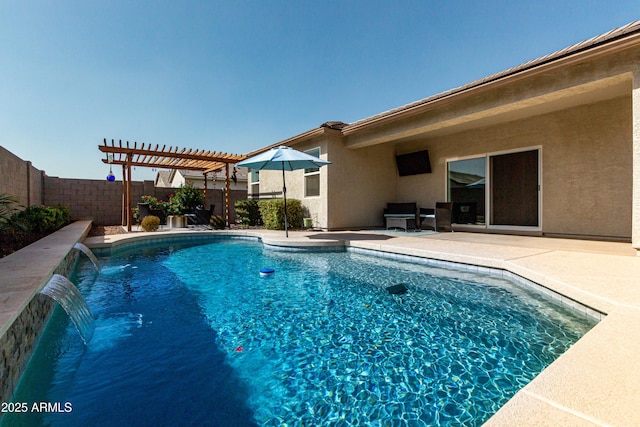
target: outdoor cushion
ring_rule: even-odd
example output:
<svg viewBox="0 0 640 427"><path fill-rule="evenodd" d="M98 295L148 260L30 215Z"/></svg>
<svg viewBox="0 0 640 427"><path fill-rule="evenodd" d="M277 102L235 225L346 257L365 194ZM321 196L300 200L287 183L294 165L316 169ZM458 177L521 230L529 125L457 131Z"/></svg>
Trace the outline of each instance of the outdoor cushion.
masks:
<svg viewBox="0 0 640 427"><path fill-rule="evenodd" d="M387 213L383 215L386 217L392 217L403 218L407 217L408 218L415 217L415 214L410 213L406 213L390 214Z"/></svg>
<svg viewBox="0 0 640 427"><path fill-rule="evenodd" d="M387 207L384 210L384 216L393 215L415 216L417 212L417 205L414 201L413 203L387 203Z"/></svg>

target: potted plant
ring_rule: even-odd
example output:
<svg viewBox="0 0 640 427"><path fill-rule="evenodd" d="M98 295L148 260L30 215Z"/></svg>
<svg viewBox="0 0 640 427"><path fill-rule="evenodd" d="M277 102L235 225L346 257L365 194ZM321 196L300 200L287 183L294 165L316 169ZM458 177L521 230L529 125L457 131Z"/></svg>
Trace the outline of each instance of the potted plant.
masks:
<svg viewBox="0 0 640 427"><path fill-rule="evenodd" d="M168 222L171 228L184 228L187 224L185 214L194 212L196 207L203 204L204 200L204 195L203 190L195 188L191 183L187 183L176 190L175 194L170 197L167 207L169 214Z"/></svg>
<svg viewBox="0 0 640 427"><path fill-rule="evenodd" d="M154 196L146 195L142 195L142 202L138 203L137 207L133 209L133 213L134 219L138 222L142 221L143 218L140 217L140 205L148 205L151 214L158 217L161 221L162 224L166 220L168 202L161 200Z"/></svg>
<svg viewBox="0 0 640 427"><path fill-rule="evenodd" d="M167 223L170 228L182 228L186 227L186 218L184 215L184 210L178 199L173 195L171 195L167 204Z"/></svg>
<svg viewBox="0 0 640 427"><path fill-rule="evenodd" d="M204 204L204 194L203 190L196 188L190 183L186 183L176 190L175 195L170 199L182 210L182 214L187 213L194 212L196 207Z"/></svg>

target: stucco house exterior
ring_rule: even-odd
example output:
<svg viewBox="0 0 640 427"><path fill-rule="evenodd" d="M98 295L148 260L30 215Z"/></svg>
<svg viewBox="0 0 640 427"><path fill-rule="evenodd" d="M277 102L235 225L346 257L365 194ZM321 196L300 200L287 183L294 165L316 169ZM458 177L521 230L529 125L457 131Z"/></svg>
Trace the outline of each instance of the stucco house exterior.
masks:
<svg viewBox="0 0 640 427"><path fill-rule="evenodd" d="M454 201L454 230L630 241L636 249L640 249L640 20L608 33L463 86L352 123L330 122L272 145L285 145L317 155L333 163L318 170L287 172L287 197L301 199L316 227L331 230L382 226L382 210L388 202L416 202L421 207L433 207L437 201ZM396 156L428 151L430 172L400 176ZM249 194L281 192L282 176L276 172L250 173Z"/></svg>

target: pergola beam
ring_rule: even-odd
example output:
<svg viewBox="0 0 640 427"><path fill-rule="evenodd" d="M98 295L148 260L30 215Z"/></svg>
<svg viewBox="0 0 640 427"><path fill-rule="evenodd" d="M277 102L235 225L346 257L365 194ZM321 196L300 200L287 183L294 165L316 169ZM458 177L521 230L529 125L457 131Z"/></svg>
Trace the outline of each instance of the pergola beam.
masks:
<svg viewBox="0 0 640 427"><path fill-rule="evenodd" d="M245 159L246 155L231 154L216 152L208 154L201 151L197 152L187 151L183 148L180 152L158 151L151 149L129 148L122 147L100 146L100 151L107 153L111 153L124 155L128 154L144 156L155 156L167 158L172 158L192 160L213 161L228 163L235 163Z"/></svg>
<svg viewBox="0 0 640 427"><path fill-rule="evenodd" d="M195 170L197 171L210 172L222 169L225 163L220 162L213 165L209 164L198 164L172 163L163 162L147 160L143 161L134 161L130 162L132 166L173 169ZM110 164L117 165L127 165L126 161L113 160ZM109 164L108 160L104 159L101 162ZM204 168L206 165L207 169Z"/></svg>
<svg viewBox="0 0 640 427"><path fill-rule="evenodd" d="M222 169L225 164L234 163L245 159L246 155L241 155L182 148L170 146L167 150L166 145L158 150L159 144L152 148L150 144L142 143L139 149L135 141L132 149L128 140L124 144L120 140L117 145L112 139L109 146L105 138L104 145L99 146L100 151L114 156L111 162L107 159L102 159L103 163L107 163L124 165L129 164L133 166L178 169L195 170L210 172Z"/></svg>

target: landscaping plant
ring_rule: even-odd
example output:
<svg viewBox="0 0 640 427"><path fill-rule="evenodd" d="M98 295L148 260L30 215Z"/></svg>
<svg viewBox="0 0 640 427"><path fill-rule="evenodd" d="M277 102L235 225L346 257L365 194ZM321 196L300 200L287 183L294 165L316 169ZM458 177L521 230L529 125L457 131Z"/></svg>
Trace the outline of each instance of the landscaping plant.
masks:
<svg viewBox="0 0 640 427"><path fill-rule="evenodd" d="M210 221L210 225L211 225L213 229L224 229L226 226L226 222L224 218L218 215L215 215L211 217Z"/></svg>
<svg viewBox="0 0 640 427"><path fill-rule="evenodd" d="M21 211L15 213L7 220L12 228L21 230L26 232L47 233L54 231L69 223L71 217L70 208L60 205L55 207L39 206L31 206Z"/></svg>
<svg viewBox="0 0 640 427"><path fill-rule="evenodd" d="M12 214L16 211L18 204L18 200L14 197L10 195L4 194L0 194L0 229L1 229L7 226L7 222Z"/></svg>
<svg viewBox="0 0 640 427"><path fill-rule="evenodd" d="M160 218L156 216L152 215L149 215L144 218L143 219L141 223L141 228L145 231L149 232L158 230L160 223Z"/></svg>
<svg viewBox="0 0 640 427"><path fill-rule="evenodd" d="M12 200L16 200L9 196L3 195L0 203L2 206L0 217L0 257L8 255L32 243L70 223L71 217L70 209L66 206L59 205L54 207L40 206L32 206L20 211L15 211Z"/></svg>
<svg viewBox="0 0 640 427"><path fill-rule="evenodd" d="M268 200L260 200L258 204L263 223L266 229L280 230L284 230L284 199L270 199ZM302 228L303 221L303 217L301 201L297 199L287 199L287 210L288 228L293 229L298 229Z"/></svg>
<svg viewBox="0 0 640 427"><path fill-rule="evenodd" d="M235 210L236 216L240 224L246 226L257 226L262 225L262 219L258 205L258 201L251 199L246 199L244 200L239 200L235 202Z"/></svg>

